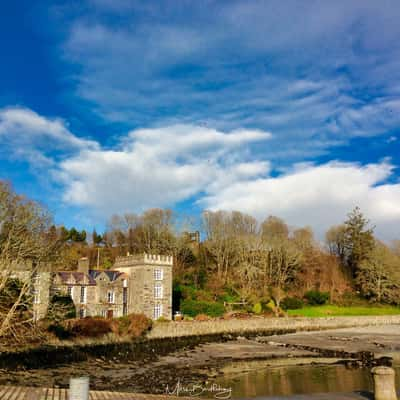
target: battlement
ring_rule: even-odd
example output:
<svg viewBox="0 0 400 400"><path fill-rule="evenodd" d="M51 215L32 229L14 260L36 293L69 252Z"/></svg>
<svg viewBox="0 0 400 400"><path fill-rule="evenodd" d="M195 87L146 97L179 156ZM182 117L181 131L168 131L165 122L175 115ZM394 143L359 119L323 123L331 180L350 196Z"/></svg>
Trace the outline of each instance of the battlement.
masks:
<svg viewBox="0 0 400 400"><path fill-rule="evenodd" d="M173 266L173 257L168 255L163 255L149 254L145 253L143 254L130 255L124 256L120 256L116 258L115 263L113 267L114 269L118 269L120 267L126 267L136 265L152 264L153 265L160 265Z"/></svg>
<svg viewBox="0 0 400 400"><path fill-rule="evenodd" d="M146 263L166 265L173 265L173 257L168 255L162 255L146 254L145 252L144 257L145 264Z"/></svg>

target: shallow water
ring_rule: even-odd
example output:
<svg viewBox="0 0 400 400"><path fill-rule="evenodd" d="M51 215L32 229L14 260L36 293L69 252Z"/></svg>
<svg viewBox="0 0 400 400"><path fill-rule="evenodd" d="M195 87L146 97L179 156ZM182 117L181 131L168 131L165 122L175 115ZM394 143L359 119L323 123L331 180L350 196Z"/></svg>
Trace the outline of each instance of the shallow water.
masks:
<svg viewBox="0 0 400 400"><path fill-rule="evenodd" d="M231 374L227 374L216 379L215 383L225 388L231 388L232 392L232 398L249 398L261 396L287 396L300 394L366 391L372 391L373 385L370 369L364 368L348 368L343 365L308 365L306 366L272 367L261 368L243 373ZM400 388L400 366L396 366L396 387Z"/></svg>

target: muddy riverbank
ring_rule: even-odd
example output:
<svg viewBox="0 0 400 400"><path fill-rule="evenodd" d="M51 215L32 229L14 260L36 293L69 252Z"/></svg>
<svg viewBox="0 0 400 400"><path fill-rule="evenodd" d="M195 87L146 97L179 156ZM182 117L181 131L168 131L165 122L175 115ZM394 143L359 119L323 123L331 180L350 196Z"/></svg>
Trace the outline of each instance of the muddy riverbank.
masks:
<svg viewBox="0 0 400 400"><path fill-rule="evenodd" d="M400 352L400 332L398 324L390 326L343 329L309 333L305 332L290 334L282 332L275 335L259 335L246 338L221 336L217 342L200 342L183 340L179 343L175 341L175 352L170 345L151 346L140 354L121 351L105 355L99 350L98 354L93 353L82 360L68 360L63 363L43 365L39 368L0 369L0 384L67 387L70 376L90 375L92 389L153 393L165 393L167 386L172 389L179 381L181 385L199 384L204 385L222 381L226 385L242 379L248 387L253 371L263 371L267 374L273 370L292 367L305 368L340 365L352 369L379 362L390 364L392 359L398 360ZM244 388L240 393L246 393ZM207 339L213 340L214 336Z"/></svg>

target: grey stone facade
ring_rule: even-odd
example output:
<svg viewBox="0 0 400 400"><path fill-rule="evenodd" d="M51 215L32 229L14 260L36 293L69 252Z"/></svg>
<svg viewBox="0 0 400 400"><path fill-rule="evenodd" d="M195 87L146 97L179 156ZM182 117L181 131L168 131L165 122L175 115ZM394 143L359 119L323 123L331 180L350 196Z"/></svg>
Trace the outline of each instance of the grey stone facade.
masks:
<svg viewBox="0 0 400 400"><path fill-rule="evenodd" d="M50 294L47 298L47 303L50 296L56 293L70 294L76 307L77 315L81 317L89 316L118 317L133 313L142 313L150 318L155 319L162 317L166 319L172 319L172 274L173 260L171 256L145 255L130 255L117 258L112 270L89 270L88 259L81 259L76 272L57 272L53 274L52 282L49 286ZM42 309L47 309L47 304L41 304Z"/></svg>
<svg viewBox="0 0 400 400"><path fill-rule="evenodd" d="M172 276L173 258L169 256L151 255L145 254L144 257L135 255L117 258L113 268L119 271L125 273L128 278L128 313L143 313L150 318L155 319L162 317L166 319L172 319Z"/></svg>

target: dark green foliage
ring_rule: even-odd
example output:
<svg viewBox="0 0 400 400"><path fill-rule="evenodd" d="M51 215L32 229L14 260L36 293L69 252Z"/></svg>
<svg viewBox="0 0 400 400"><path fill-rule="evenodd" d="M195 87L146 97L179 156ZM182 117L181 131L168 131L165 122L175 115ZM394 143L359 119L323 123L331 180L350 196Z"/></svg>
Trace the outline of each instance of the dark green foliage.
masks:
<svg viewBox="0 0 400 400"><path fill-rule="evenodd" d="M173 313L180 310L180 307L182 299L182 289L180 285L175 281L173 285L172 305Z"/></svg>
<svg viewBox="0 0 400 400"><path fill-rule="evenodd" d="M67 329L67 328L60 324L52 324L47 328L48 332L53 333L57 338L61 340L65 340L70 338L73 336L72 335L71 331Z"/></svg>
<svg viewBox="0 0 400 400"><path fill-rule="evenodd" d="M49 304L48 311L46 317L49 321L56 322L60 322L67 319L76 318L76 310L73 301L71 297L67 295L54 295L51 299Z"/></svg>
<svg viewBox="0 0 400 400"><path fill-rule="evenodd" d="M9 279L6 284L4 288L0 292L0 307L5 309L13 306L17 299L20 294L23 284L20 280L16 279ZM25 310L27 306L25 305L26 301L22 301L20 305L20 310Z"/></svg>
<svg viewBox="0 0 400 400"><path fill-rule="evenodd" d="M344 224L344 245L346 253L346 264L352 274L353 278L355 277L359 268L361 263L369 257L375 246L375 240L373 234L373 229L368 227L369 226L369 222L363 215L357 206L348 216L348 218Z"/></svg>
<svg viewBox="0 0 400 400"><path fill-rule="evenodd" d="M326 304L329 300L330 297L329 292L321 292L317 290L311 290L307 292L306 292L304 296L308 303L308 304L313 305L321 305Z"/></svg>
<svg viewBox="0 0 400 400"><path fill-rule="evenodd" d="M291 310L300 309L302 308L304 304L302 300L298 298L294 297L286 297L281 301L280 305L283 310Z"/></svg>
<svg viewBox="0 0 400 400"><path fill-rule="evenodd" d="M93 244L98 245L103 242L103 237L99 234L97 234L96 230L93 230L92 234L92 238Z"/></svg>
<svg viewBox="0 0 400 400"><path fill-rule="evenodd" d="M80 231L80 232L75 228L73 227L69 230L63 226L60 229L60 235L62 240L66 242L68 241L73 242L79 243L80 242L85 242L86 240L87 235L85 230Z"/></svg>
<svg viewBox="0 0 400 400"><path fill-rule="evenodd" d="M205 314L212 317L215 317L223 315L225 311L225 308L223 304L215 302L202 301L190 300L192 299L187 299L181 302L181 310L183 314L192 317L194 317L199 314Z"/></svg>

